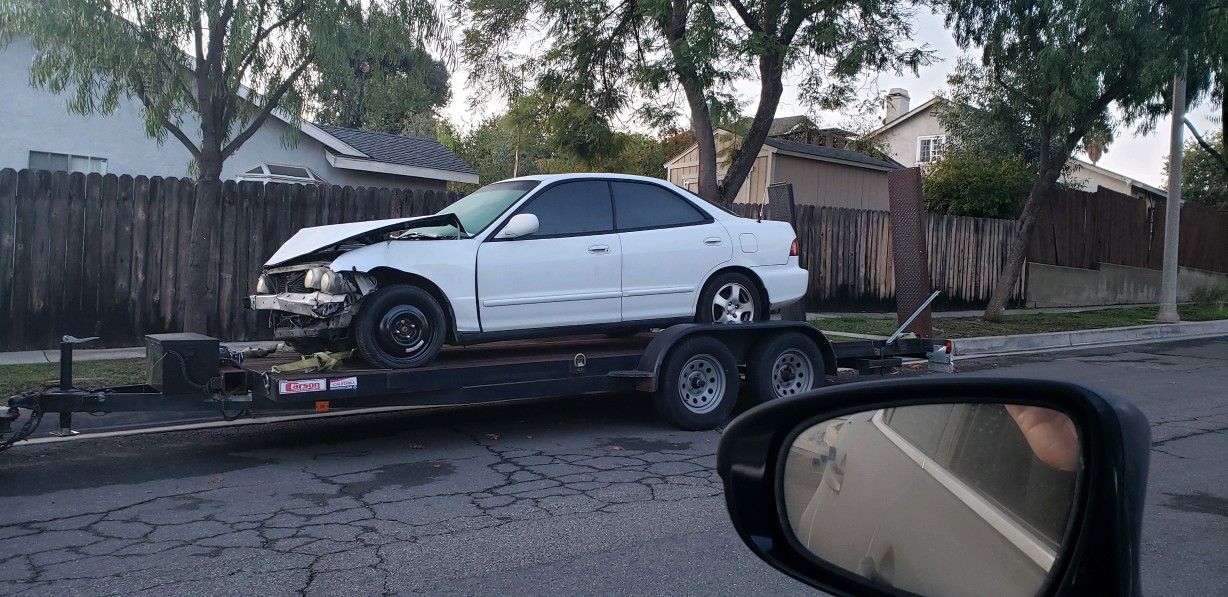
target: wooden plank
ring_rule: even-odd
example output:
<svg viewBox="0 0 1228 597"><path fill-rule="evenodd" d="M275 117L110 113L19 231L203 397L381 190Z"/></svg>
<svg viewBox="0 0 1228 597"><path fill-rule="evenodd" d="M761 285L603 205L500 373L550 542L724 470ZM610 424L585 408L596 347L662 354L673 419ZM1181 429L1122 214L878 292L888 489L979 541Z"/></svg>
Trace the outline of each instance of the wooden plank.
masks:
<svg viewBox="0 0 1228 597"><path fill-rule="evenodd" d="M13 272L15 268L17 205L18 172L10 168L0 169L0 322L12 322L11 312ZM0 339L0 351L8 349L6 345L11 339ZM7 332L4 336L10 336Z"/></svg>
<svg viewBox="0 0 1228 597"><path fill-rule="evenodd" d="M153 308L153 285L149 277L149 261L153 257L150 237L152 221L157 218L156 208L152 203L151 181L148 177L141 175L133 178L132 201L133 206L130 281L129 303L132 311L131 321L132 325L131 331L134 335L146 333L150 326L151 312Z"/></svg>
<svg viewBox="0 0 1228 597"><path fill-rule="evenodd" d="M174 282L170 329L175 330L186 330L187 309L209 309L210 292L207 286L208 264L203 272L196 274L205 276L206 296L189 296L198 281L191 278L194 274L189 266L191 254L190 247L193 229L193 217L196 198L195 185L190 179L177 179L174 191L178 221L177 233L174 240L176 269L173 273ZM206 230L215 230L216 222L205 222Z"/></svg>
<svg viewBox="0 0 1228 597"><path fill-rule="evenodd" d="M84 334L101 336L103 321L100 315L100 296L103 287L100 281L103 271L103 263L107 263L107 274L111 271L110 264L114 251L114 234L109 231L104 233L103 226L102 174L92 173L85 177L83 253L82 257L81 320L90 327L78 330ZM104 337L102 342L111 342ZM108 292L112 283L106 286Z"/></svg>
<svg viewBox="0 0 1228 597"><path fill-rule="evenodd" d="M236 290L236 280L242 273L236 259L237 244L246 237L240 234L235 204L236 186L235 181L226 181L221 185L220 192L218 214L220 222L215 236L218 240L217 255L217 265L215 271L216 299L216 319L209 325L218 338L229 339L236 338L235 313L241 306Z"/></svg>
<svg viewBox="0 0 1228 597"><path fill-rule="evenodd" d="M59 197L53 200L51 221L60 223L50 232L51 270L61 272L59 279L52 281L47 290L47 309L43 332L43 345L50 348L56 345L60 337L67 333L80 334L80 330L76 329L81 281L81 260L83 225L84 177L81 173L69 173L57 172L53 177L53 192Z"/></svg>
<svg viewBox="0 0 1228 597"><path fill-rule="evenodd" d="M32 285L46 282L45 269L41 280L33 275L35 256L42 247L38 246L37 228L39 222L45 222L49 202L41 201L41 219L39 198L45 175L25 169L18 172L14 217L15 242L10 305L10 333L7 341L0 341L5 350L23 350L30 346L32 302Z"/></svg>
<svg viewBox="0 0 1228 597"><path fill-rule="evenodd" d="M130 301L132 278L133 238L135 216L133 210L133 177L126 174L117 178L114 215L115 221L113 287L110 300L110 307L106 316L107 323L104 328L109 337L127 339L127 344L138 345L141 338L140 329L136 327L132 312L138 306Z"/></svg>

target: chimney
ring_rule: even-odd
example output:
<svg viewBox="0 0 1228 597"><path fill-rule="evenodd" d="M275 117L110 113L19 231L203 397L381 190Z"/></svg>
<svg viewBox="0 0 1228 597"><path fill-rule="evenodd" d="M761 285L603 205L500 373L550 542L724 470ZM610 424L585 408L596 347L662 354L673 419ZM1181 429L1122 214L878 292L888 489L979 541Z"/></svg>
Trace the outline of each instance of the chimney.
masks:
<svg viewBox="0 0 1228 597"><path fill-rule="evenodd" d="M900 116L909 111L910 98L908 92L902 88L892 88L887 95L885 101L885 113L884 124L892 122Z"/></svg>

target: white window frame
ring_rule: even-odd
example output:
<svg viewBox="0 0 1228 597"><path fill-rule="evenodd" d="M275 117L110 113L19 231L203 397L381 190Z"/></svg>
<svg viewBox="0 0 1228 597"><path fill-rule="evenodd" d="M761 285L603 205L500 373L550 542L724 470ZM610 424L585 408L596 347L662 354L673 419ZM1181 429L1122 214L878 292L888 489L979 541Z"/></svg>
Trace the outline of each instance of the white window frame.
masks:
<svg viewBox="0 0 1228 597"><path fill-rule="evenodd" d="M946 139L946 135L917 136L916 155L916 162L919 164L933 163L939 161L942 157L945 151ZM929 159L922 159L922 147L925 141L930 141L930 154Z"/></svg>
<svg viewBox="0 0 1228 597"><path fill-rule="evenodd" d="M108 173L109 162L107 158L77 154L37 150L29 150L27 156L27 166L31 169L35 169L30 159L36 154L68 158L69 164L69 169L63 170L67 172L80 172L85 174L96 173L103 175ZM72 162L77 159L87 160L91 167L95 164L100 164L100 170L72 170Z"/></svg>
<svg viewBox="0 0 1228 597"><path fill-rule="evenodd" d="M310 168L305 166L292 164L278 164L261 162L235 176L237 181L270 182L304 184L328 185L327 181ZM306 178L293 176L272 174L268 166L278 166L288 168L301 168L307 171L310 177ZM262 173L254 174L249 171L258 167Z"/></svg>

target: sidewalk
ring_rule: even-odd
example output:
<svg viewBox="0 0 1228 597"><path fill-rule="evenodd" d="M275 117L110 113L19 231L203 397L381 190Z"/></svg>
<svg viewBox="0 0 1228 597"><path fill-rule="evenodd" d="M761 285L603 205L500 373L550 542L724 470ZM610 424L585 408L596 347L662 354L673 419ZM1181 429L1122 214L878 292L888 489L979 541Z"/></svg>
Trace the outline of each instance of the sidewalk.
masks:
<svg viewBox="0 0 1228 597"><path fill-rule="evenodd" d="M139 358L145 358L145 347L129 347L127 348L90 349L74 349L73 354L73 362ZM57 363L59 362L59 349L43 350L8 352L0 352L0 366ZM232 350L240 350L247 347L270 348L277 346L280 342L266 341L252 341L248 342L223 342L222 345Z"/></svg>

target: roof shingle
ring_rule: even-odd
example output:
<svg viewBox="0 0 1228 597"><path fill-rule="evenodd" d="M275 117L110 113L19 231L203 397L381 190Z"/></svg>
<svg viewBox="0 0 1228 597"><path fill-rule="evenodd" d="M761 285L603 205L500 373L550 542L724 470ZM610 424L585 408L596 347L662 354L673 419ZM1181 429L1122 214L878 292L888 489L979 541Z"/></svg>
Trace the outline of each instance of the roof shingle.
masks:
<svg viewBox="0 0 1228 597"><path fill-rule="evenodd" d="M417 138L330 125L319 125L324 131L358 150L374 161L469 174L477 174L475 169L435 140Z"/></svg>
<svg viewBox="0 0 1228 597"><path fill-rule="evenodd" d="M808 144L774 138L765 139L765 144L780 150L795 153L859 164L882 169L896 169L900 167L898 164L871 157L855 151Z"/></svg>

